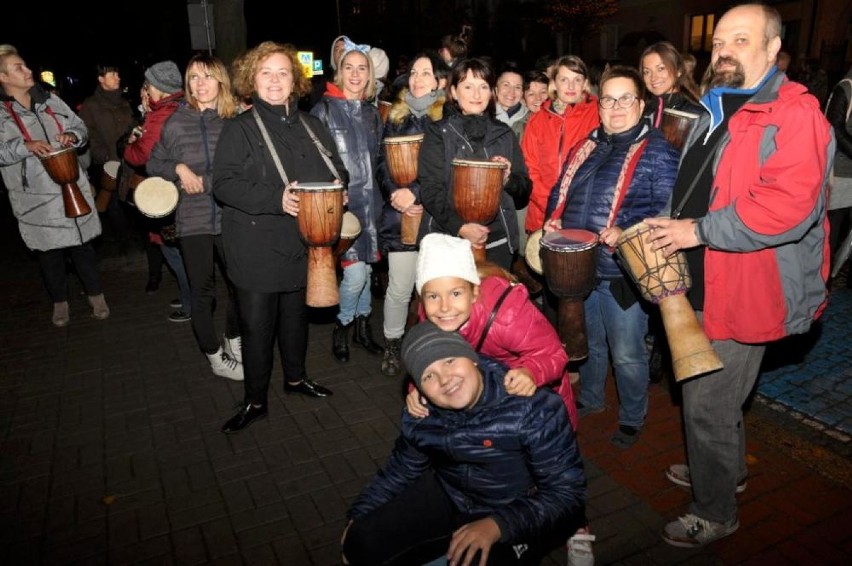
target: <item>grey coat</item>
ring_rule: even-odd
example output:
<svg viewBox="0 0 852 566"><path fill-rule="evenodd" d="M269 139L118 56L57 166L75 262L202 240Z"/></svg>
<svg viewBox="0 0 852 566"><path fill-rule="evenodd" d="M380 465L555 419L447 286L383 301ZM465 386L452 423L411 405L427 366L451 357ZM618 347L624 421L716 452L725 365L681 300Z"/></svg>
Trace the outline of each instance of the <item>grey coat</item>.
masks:
<svg viewBox="0 0 852 566"><path fill-rule="evenodd" d="M221 209L212 196L212 182L213 160L217 143L225 121L213 110L209 109L202 112L183 104L167 121L162 130L160 139L153 149L146 167L147 173L151 176L158 176L175 183L179 189L180 198L176 213L178 236L182 236L221 234ZM196 174L203 178L204 192L199 194L189 194L182 190L175 168L180 163L185 164Z"/></svg>
<svg viewBox="0 0 852 566"><path fill-rule="evenodd" d="M60 131L74 134L77 138L76 148L87 144L88 133L84 123L61 99L36 86L30 90L33 108L28 109L4 94L0 95L0 170L23 240L29 249L43 251L71 247L90 241L102 232L88 179L84 170L78 164L79 176L77 184L92 210L89 214L76 218L66 218L60 185L51 179L39 158L25 147L25 138L6 106L6 102L11 102L12 109L32 138L48 141L59 149L56 138ZM53 117L48 111L50 107Z"/></svg>

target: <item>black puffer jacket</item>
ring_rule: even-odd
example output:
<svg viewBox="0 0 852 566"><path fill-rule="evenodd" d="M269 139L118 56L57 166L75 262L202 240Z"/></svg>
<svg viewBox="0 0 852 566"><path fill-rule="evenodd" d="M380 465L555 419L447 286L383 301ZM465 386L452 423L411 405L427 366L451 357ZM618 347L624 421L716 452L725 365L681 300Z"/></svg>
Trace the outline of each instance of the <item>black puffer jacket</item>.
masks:
<svg viewBox="0 0 852 566"><path fill-rule="evenodd" d="M161 132L160 140L154 147L146 167L148 175L162 177L178 185L180 198L176 213L178 236L206 235L217 235L221 233L221 210L213 198L212 189L213 158L224 121L214 109L208 109L201 112L183 104L166 122ZM189 194L182 190L175 168L180 163L184 164L196 174L203 178L204 192L199 194Z"/></svg>
<svg viewBox="0 0 852 566"><path fill-rule="evenodd" d="M508 238L509 249L513 252L518 248L518 229L516 211L516 202L519 207L526 206L532 186L517 138L508 126L490 117L481 117L485 122L485 134L481 141L472 140L465 131L464 120L473 118L454 113L441 120L427 125L419 157L418 176L421 187L421 198L426 211L421 223L420 238L431 232L440 232L456 236L465 222L454 207L452 197L453 159L490 159L495 156L503 156L511 162L511 176L504 186L499 210L494 220L486 226L490 229L487 244Z"/></svg>
<svg viewBox="0 0 852 566"><path fill-rule="evenodd" d="M229 277L238 288L268 293L298 290L306 286L307 270L306 247L301 241L296 218L284 213L282 202L284 185L251 111L225 122L214 157L213 184L214 197L223 205L222 236ZM269 133L290 182L328 182L335 179L302 124L302 116L323 145L332 153L331 160L341 175L346 177L346 171L329 133L317 119L296 109L296 101L291 101L292 112L287 116L283 106L271 106L256 98L253 108L258 111Z"/></svg>
<svg viewBox="0 0 852 566"><path fill-rule="evenodd" d="M415 419L403 409L402 432L386 465L350 508L349 516L357 519L391 500L430 468L434 469L438 479L459 511L467 514L493 517L500 527L502 542L521 543L537 536L540 531L561 528L566 533L572 533L579 527L586 498L586 483L578 446L561 398L547 388L539 389L532 398L509 395L503 385L506 367L486 357L480 357L479 366L484 378L484 391L474 407L463 411L445 410L430 406L430 415L423 419Z"/></svg>

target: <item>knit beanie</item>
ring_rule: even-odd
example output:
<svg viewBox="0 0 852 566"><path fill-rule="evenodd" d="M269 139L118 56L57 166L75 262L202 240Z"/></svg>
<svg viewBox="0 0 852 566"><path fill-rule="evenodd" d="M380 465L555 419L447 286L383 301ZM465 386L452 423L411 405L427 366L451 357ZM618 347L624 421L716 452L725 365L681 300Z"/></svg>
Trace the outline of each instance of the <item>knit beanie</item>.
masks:
<svg viewBox="0 0 852 566"><path fill-rule="evenodd" d="M427 234L422 240L416 266L416 288L419 295L424 285L431 280L441 277L457 277L470 282L476 285L480 284L470 242L465 239L437 233Z"/></svg>
<svg viewBox="0 0 852 566"><path fill-rule="evenodd" d="M389 69L389 59L386 53L382 48L373 47L369 50L368 55L372 62L375 76L376 79L381 79L387 76Z"/></svg>
<svg viewBox="0 0 852 566"><path fill-rule="evenodd" d="M427 320L412 327L406 334L401 347L401 358L407 370L417 387L420 388L424 371L434 362L442 359L463 357L471 360L475 363L479 360L472 346L460 335L456 332L443 331L433 323Z"/></svg>
<svg viewBox="0 0 852 566"><path fill-rule="evenodd" d="M183 90L183 81L182 76L176 64L172 61L163 61L155 64L148 68L144 74L146 80L153 86L164 93L169 95Z"/></svg>

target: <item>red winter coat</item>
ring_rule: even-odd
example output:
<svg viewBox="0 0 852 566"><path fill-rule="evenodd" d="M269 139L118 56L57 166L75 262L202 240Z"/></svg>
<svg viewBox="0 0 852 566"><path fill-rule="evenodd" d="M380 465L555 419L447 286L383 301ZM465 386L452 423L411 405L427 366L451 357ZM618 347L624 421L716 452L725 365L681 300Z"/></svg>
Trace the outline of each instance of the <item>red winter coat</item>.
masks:
<svg viewBox="0 0 852 566"><path fill-rule="evenodd" d="M554 328L529 298L526 288L522 285L515 285L500 307L479 353L499 361L511 369L524 367L530 371L537 386L551 384L564 401L572 427L576 432L578 424L575 401L567 370L568 357ZM482 280L478 300L473 304L470 318L458 331L472 346L476 347L495 304L510 283L502 277L492 276Z"/></svg>
<svg viewBox="0 0 852 566"><path fill-rule="evenodd" d="M586 100L573 106L569 106L561 116L552 110L552 101L548 100L543 103L539 112L534 113L528 122L521 143L521 147L530 178L533 184L527 212L525 230L531 232L539 229L543 226L546 206L551 190L557 181L565 160L570 150L579 140L584 139L600 124L596 97L588 96Z"/></svg>
<svg viewBox="0 0 852 566"><path fill-rule="evenodd" d="M141 167L147 164L154 146L159 141L163 126L167 120L177 109L183 98L183 91L169 95L152 104L150 111L146 113L142 126L143 134L133 143L126 146L123 157L131 165L135 167Z"/></svg>

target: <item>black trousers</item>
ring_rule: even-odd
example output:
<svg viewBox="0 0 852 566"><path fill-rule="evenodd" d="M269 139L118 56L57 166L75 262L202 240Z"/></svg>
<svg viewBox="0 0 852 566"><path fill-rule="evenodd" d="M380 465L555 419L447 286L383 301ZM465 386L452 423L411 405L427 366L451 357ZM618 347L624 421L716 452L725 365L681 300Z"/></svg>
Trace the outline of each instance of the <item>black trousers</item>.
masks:
<svg viewBox="0 0 852 566"><path fill-rule="evenodd" d="M37 252L43 279L46 288L53 302L63 302L67 300L67 277L66 252L70 257L87 295L94 296L103 293L97 267L97 255L90 242L81 245L63 248Z"/></svg>
<svg viewBox="0 0 852 566"><path fill-rule="evenodd" d="M245 402L257 405L266 405L268 390L273 364L273 348L276 337L285 380L296 383L306 377L305 362L308 339L308 325L305 289L289 292L265 293L236 288L237 308L242 339L242 357L244 376Z"/></svg>
<svg viewBox="0 0 852 566"><path fill-rule="evenodd" d="M234 289L227 277L224 261L221 236L207 234L182 237L180 243L183 260L191 291L191 301L192 325L199 347L207 354L214 354L220 346L220 340L215 328L213 317L216 291L216 267L217 263L228 291L225 334L229 339L240 335L239 326Z"/></svg>
<svg viewBox="0 0 852 566"><path fill-rule="evenodd" d="M405 566L427 563L447 553L453 532L463 525L484 517L465 514L457 510L432 471L428 471L397 497L363 517L355 520L349 529L343 544L343 553L352 566ZM549 533L541 533L538 539L516 547L507 543L497 543L490 549L488 565L538 565L548 550L564 543L568 536L566 527ZM478 564L479 556L471 564Z"/></svg>

